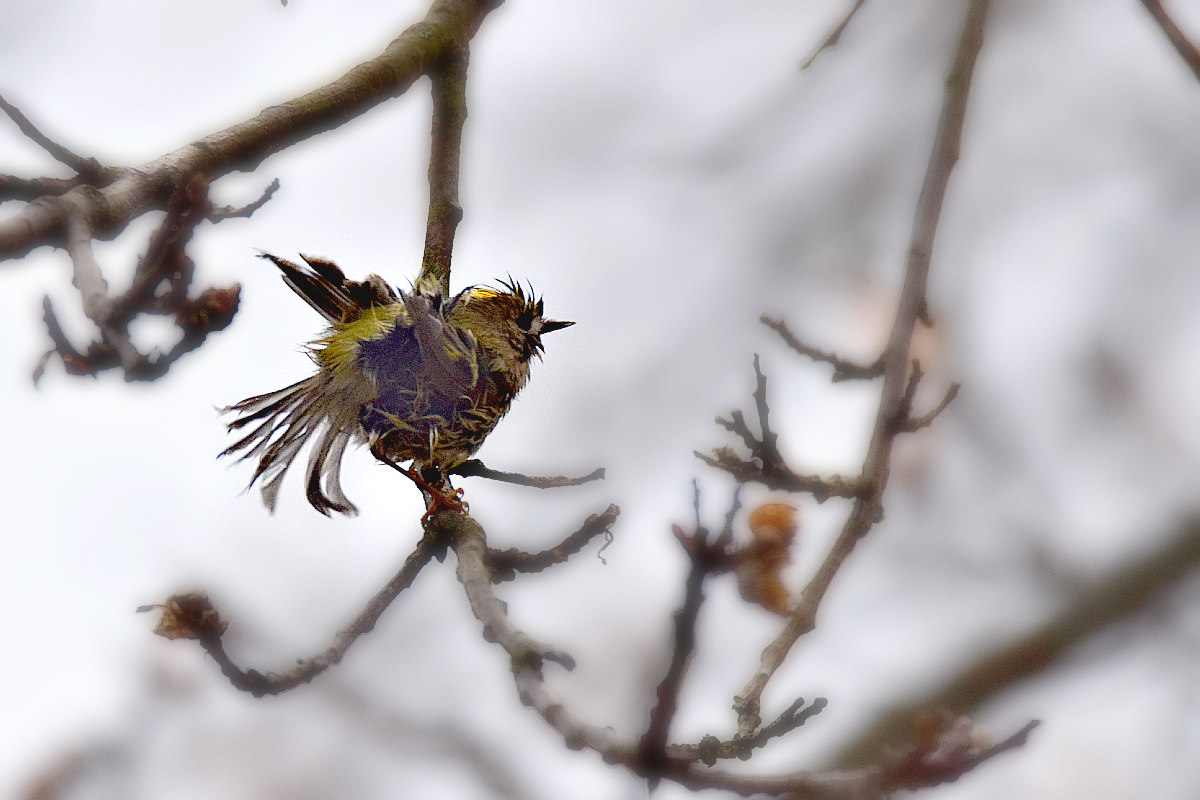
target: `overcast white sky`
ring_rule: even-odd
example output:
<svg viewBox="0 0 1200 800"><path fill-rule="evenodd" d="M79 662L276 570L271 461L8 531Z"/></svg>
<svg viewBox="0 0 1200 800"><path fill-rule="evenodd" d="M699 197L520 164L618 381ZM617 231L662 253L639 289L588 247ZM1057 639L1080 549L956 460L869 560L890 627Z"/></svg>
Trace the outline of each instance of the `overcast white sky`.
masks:
<svg viewBox="0 0 1200 800"><path fill-rule="evenodd" d="M491 466L551 474L608 467L606 484L548 494L468 481L470 506L498 545L546 545L613 501L625 510L604 566L590 552L557 571L501 589L519 625L574 654L581 666L554 683L583 716L631 734L643 726L685 569L668 526L690 519L690 479L699 475L714 525L726 509L729 485L690 455L728 442L711 418L750 403L752 353L762 353L785 450L805 470L852 474L860 464L878 387L829 385L827 371L791 356L755 321L762 310L782 315L814 344L869 360L885 335L962 4L956 0L872 0L837 47L804 73L797 68L850 2L511 0L488 17L473 46L455 288L513 274L545 294L548 313L580 324L548 339L545 363L480 454ZM417 538L417 493L359 452L347 461L345 487L363 513L352 521L321 518L289 480L273 517L244 488L252 468L214 460L228 442L215 408L302 378L311 367L301 349L321 324L253 254L311 252L401 284L416 275L423 239L429 101L424 81L402 98L215 185L216 202L243 205L277 177L283 188L252 220L201 226L189 248L201 286L242 283L242 310L233 325L150 386L66 377L53 361L38 391L27 377L47 342L39 298L49 293L69 330L85 340L65 254L42 249L0 272L0 408L9 422L0 484L7 488L0 622L8 643L0 686L0 795L7 797L74 752L92 758L69 798L637 798L642 787L589 754L569 753L533 714L519 707L501 652L482 642L448 564L431 567L338 668L312 686L266 702L237 695L193 646L151 636L153 620L132 610L183 589L205 588L234 622L229 645L244 664L277 670L322 648L399 564ZM763 767L816 764L884 705L936 682L981 649L1034 625L1079 587L1164 539L1195 504L1200 465L1199 317L1200 87L1135 0L994 0L959 165L947 201L929 284L937 329L921 343L930 403L955 379L964 392L935 427L899 447L886 520L857 551L829 595L820 626L777 677L765 701L780 710L797 695L829 697L829 710L762 758ZM139 164L343 74L425 13L427 2L215 0L203 4L6 0L0 20L0 91L59 141L109 164ZM1087 643L1044 679L1003 696L980 715L1001 736L1036 716L1047 722L1028 746L929 798L1192 798L1200 785L1195 578L1116 631ZM714 581L675 739L731 731L729 703L779 624ZM800 500L806 527L793 578L798 586L836 532L845 507ZM60 169L0 120L0 172L38 176ZM144 219L97 254L115 286L127 277L157 219ZM1175 0L1171 11L1200 40L1200 2Z"/></svg>

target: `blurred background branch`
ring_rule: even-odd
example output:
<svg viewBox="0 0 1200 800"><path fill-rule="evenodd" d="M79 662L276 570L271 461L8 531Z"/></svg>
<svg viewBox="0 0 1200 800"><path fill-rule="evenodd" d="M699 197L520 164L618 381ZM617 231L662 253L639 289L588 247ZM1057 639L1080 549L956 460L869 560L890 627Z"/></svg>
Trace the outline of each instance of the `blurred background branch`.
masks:
<svg viewBox="0 0 1200 800"><path fill-rule="evenodd" d="M829 769L848 768L875 760L886 747L908 731L919 712L928 709L945 709L955 714L972 714L985 704L994 702L1016 685L1058 667L1066 653L1082 641L1139 615L1182 579L1195 575L1200 561L1200 519L1194 518L1184 521L1166 541L1144 556L1133 558L1078 590L1059 612L1040 625L974 658L964 658L963 666L945 682L900 705L883 711L869 727L849 741L829 763Z"/></svg>

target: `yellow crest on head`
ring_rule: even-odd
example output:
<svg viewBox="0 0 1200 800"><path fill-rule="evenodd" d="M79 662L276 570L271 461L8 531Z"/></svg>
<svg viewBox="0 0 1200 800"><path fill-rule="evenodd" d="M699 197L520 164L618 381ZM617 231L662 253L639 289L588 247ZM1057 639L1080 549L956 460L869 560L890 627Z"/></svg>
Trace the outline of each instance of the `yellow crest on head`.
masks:
<svg viewBox="0 0 1200 800"><path fill-rule="evenodd" d="M469 296L469 300L480 301L478 300L488 301L496 299L502 295L501 291L488 287L477 287L472 290Z"/></svg>

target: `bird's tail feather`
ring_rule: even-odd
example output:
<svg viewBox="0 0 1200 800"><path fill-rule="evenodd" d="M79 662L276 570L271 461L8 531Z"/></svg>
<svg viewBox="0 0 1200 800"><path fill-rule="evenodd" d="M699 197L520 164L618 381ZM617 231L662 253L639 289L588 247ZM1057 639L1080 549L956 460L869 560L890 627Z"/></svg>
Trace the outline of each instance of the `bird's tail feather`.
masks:
<svg viewBox="0 0 1200 800"><path fill-rule="evenodd" d="M337 415L320 390L318 375L273 392L248 398L222 411L240 415L227 425L230 431L240 430L256 422L251 431L222 452L221 456L239 454L239 461L258 457L259 463L249 485L263 478L261 493L264 504L273 513L283 479L300 451L310 439L318 437L308 461L307 494L310 503L325 515L335 511L352 515L358 510L346 497L340 485L340 468L345 449L351 440L351 426Z"/></svg>

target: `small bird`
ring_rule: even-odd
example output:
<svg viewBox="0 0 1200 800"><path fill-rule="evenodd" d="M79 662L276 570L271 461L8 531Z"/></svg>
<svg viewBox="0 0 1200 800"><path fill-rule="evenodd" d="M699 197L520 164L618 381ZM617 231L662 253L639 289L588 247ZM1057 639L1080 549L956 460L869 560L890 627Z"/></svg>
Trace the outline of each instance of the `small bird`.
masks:
<svg viewBox="0 0 1200 800"><path fill-rule="evenodd" d="M374 457L398 469L439 500L444 500L419 474L429 466L443 472L466 461L483 443L529 378L531 361L543 352L542 335L575 323L543 318L543 302L511 279L500 283L501 289L472 286L447 300L439 293L397 291L373 273L363 281L352 281L331 261L305 256L303 266L262 253L282 271L283 281L331 324L328 330L308 347L318 373L285 388L248 398L222 411L240 415L227 426L230 431L250 430L220 455L240 454L239 460L258 458L258 465L250 485L263 478L262 500L273 512L283 478L303 447L313 441L307 467L307 500L321 513L358 513L341 488L340 467L348 443L367 443ZM398 464L413 461L408 471Z"/></svg>

